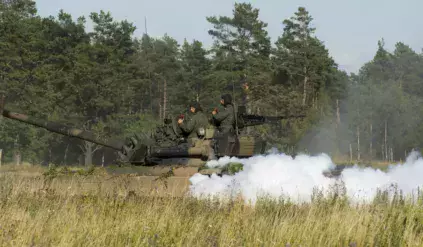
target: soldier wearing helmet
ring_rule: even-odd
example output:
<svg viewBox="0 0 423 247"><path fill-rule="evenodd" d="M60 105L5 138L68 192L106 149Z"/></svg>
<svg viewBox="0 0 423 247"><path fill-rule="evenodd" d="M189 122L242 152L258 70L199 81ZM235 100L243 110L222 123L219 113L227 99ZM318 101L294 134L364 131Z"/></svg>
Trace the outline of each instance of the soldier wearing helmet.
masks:
<svg viewBox="0 0 423 247"><path fill-rule="evenodd" d="M234 134L235 117L234 110L232 103L232 98L230 94L226 94L221 96L220 102L222 106L223 104L224 110L218 113L216 109L212 112L212 117L215 123L216 123L220 126L218 128L220 132L226 134L226 133L233 134Z"/></svg>
<svg viewBox="0 0 423 247"><path fill-rule="evenodd" d="M207 117L203 112L201 107L199 103L194 101L195 102L191 102L190 106L190 110L193 115L190 120L186 121L182 118L179 118L178 123L183 132L188 135L188 139L197 138L197 133L198 129L202 128L205 129L208 125L208 121Z"/></svg>

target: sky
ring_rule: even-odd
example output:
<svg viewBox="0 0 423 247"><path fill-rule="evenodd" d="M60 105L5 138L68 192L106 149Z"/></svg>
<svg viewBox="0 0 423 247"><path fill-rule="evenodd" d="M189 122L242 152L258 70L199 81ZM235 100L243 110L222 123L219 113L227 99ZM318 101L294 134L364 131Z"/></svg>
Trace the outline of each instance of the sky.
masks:
<svg viewBox="0 0 423 247"><path fill-rule="evenodd" d="M195 39L203 42L206 47L210 47L213 41L207 32L212 27L206 20L207 16L232 15L233 6L235 2L249 2L256 8L260 9L259 18L268 24L267 30L274 43L283 30L282 20L291 18L300 6L305 7L313 18L312 26L316 28L316 35L326 46L330 54L343 70L356 73L363 64L371 60L376 52L378 40L384 38L385 46L388 50L393 50L395 43L402 42L408 45L416 51L420 53L423 47L423 34L418 23L423 23L423 16L421 12L423 5L423 0L311 0L260 0L244 1L222 0L183 0L179 1L165 0L40 0L36 1L38 11L41 16L57 15L61 8L75 19L80 16L88 17L91 12L110 11L114 20L122 20L126 19L131 22L137 27L136 36L140 36L144 33L146 25L149 36L161 37L166 33L181 43L185 38L189 41ZM87 22L87 28L91 29L92 25Z"/></svg>

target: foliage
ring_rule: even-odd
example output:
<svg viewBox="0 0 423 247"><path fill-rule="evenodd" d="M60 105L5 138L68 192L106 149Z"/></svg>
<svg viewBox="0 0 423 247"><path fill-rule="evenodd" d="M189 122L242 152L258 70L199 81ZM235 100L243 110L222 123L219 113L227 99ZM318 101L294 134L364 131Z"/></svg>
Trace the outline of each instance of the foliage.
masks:
<svg viewBox="0 0 423 247"><path fill-rule="evenodd" d="M414 148L422 148L423 132L421 125L423 90L422 56L403 43L398 42L393 53L385 49L383 39L379 41L374 59L365 64L357 75L341 71L322 41L314 35L313 18L306 8L300 6L292 17L282 21L283 27L274 47L266 29L268 24L260 20L260 10L249 3L234 3L232 16L206 16L211 27L208 33L215 41L210 50L197 40L179 42L166 34L161 38L154 38L145 33L142 37L134 37L135 27L130 21L116 21L110 12L102 11L90 13L88 17L94 24L92 33L85 29L86 17L74 18L63 10L55 17L42 17L38 15L34 0L17 0L0 2L0 22L4 28L0 30L0 91L6 91L7 108L40 118L69 124L92 131L101 139L127 137L136 133L147 135L169 114L179 114L186 111L189 101L200 101L206 114L219 105L219 97L224 93L232 93L237 105L247 105L247 112L266 115L306 114L307 118L282 120L280 126L263 126L248 129L249 134L261 135L273 146L293 154L300 151L324 152L356 159L401 159ZM26 162L48 164L112 164L116 157L103 148L5 119L0 121L0 147L3 151L5 161L9 162L19 154Z"/></svg>

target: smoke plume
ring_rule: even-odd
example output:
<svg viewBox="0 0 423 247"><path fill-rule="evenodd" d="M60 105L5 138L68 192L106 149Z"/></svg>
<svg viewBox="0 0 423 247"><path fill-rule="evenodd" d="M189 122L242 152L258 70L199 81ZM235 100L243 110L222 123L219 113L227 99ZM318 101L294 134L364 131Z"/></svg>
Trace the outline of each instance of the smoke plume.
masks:
<svg viewBox="0 0 423 247"><path fill-rule="evenodd" d="M288 198L293 202L310 202L315 189L320 190L325 196L342 183L349 199L355 203L370 202L374 199L378 190L392 190L392 185L396 185L398 190L402 190L404 196L415 192L423 183L421 176L423 172L423 160L418 152L411 152L404 164L389 165L387 172L372 168L362 168L355 166L343 170L342 176L337 179L325 177L322 172L336 167L330 157L324 154L314 156L304 155L298 155L294 158L288 155L275 153L243 159L225 157L209 163L208 167L220 167L229 162L238 162L244 165L243 170L233 176L225 175L221 177L214 174L210 177L200 174L196 174L190 178L191 184L190 191L193 196L200 197L208 197L231 198L241 195L245 200L254 204L259 196L269 196L275 199Z"/></svg>

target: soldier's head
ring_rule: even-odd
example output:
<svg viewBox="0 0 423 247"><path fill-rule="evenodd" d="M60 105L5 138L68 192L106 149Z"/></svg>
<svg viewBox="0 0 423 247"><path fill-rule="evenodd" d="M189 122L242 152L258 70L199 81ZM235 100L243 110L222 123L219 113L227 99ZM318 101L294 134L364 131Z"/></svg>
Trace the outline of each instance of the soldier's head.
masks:
<svg viewBox="0 0 423 247"><path fill-rule="evenodd" d="M224 106L231 104L232 104L232 98L230 94L225 94L221 96L221 98L220 103Z"/></svg>
<svg viewBox="0 0 423 247"><path fill-rule="evenodd" d="M202 111L202 109L199 103L195 101L194 101L192 102L191 102L190 106L190 110L192 113L196 113L197 112Z"/></svg>

